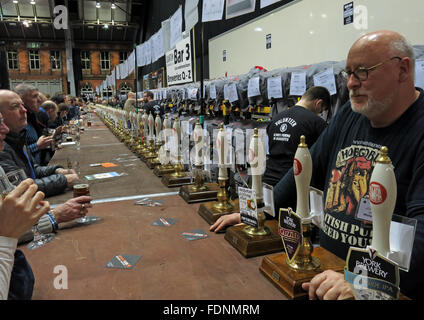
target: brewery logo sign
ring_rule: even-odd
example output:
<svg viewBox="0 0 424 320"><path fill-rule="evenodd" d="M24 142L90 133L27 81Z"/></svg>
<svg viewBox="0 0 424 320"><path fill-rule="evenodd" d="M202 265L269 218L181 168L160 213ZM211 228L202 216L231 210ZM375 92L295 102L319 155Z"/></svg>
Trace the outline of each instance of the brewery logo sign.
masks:
<svg viewBox="0 0 424 320"><path fill-rule="evenodd" d="M289 262L292 262L296 255L302 243L303 238L302 233L302 219L290 208L285 209L281 207L279 214L279 220L278 231L280 236L281 236L285 251L287 255Z"/></svg>
<svg viewBox="0 0 424 320"><path fill-rule="evenodd" d="M393 300L398 299L399 293L399 269L397 264L386 258L375 250L369 247L363 248L350 247L347 258L344 272L346 281L351 285L354 295L357 300Z"/></svg>

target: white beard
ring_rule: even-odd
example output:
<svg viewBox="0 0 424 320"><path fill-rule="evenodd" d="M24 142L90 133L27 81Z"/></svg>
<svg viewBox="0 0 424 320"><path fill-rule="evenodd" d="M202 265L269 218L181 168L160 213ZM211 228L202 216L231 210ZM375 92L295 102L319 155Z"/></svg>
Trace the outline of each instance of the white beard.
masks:
<svg viewBox="0 0 424 320"><path fill-rule="evenodd" d="M368 100L366 104L361 107L355 105L355 104L352 100L351 102L351 107L353 111L361 114L365 116L369 119L371 119L384 113L389 107L392 104L393 100L393 94L394 96L393 92L391 95L386 97L385 99L381 101L377 101L371 97L368 97ZM352 92L350 92L351 96Z"/></svg>

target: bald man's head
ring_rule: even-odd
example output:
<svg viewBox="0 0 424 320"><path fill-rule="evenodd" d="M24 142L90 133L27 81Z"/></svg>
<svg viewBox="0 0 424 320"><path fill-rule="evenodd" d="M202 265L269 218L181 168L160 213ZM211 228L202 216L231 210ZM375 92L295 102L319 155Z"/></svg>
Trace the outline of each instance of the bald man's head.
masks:
<svg viewBox="0 0 424 320"><path fill-rule="evenodd" d="M350 50L348 57L352 54L354 55L361 51L363 55L368 55L373 54L382 57L386 55L390 56L394 56L407 57L414 62L412 66L415 66L415 57L414 53L413 48L408 42L405 37L398 33L394 31L388 30L380 30L373 32L369 33L362 36L356 41L355 41Z"/></svg>
<svg viewBox="0 0 424 320"><path fill-rule="evenodd" d="M9 129L13 132L18 133L25 127L27 123L26 110L23 104L21 97L16 93L12 91L8 90L0 90L0 111L3 116L5 123Z"/></svg>
<svg viewBox="0 0 424 320"><path fill-rule="evenodd" d="M351 104L353 111L363 114L370 119L373 126L383 126L390 122L381 119L397 119L415 99L414 76L414 69L415 63L413 49L402 35L396 32L387 30L381 30L361 36L352 46L349 51L346 63L346 72L351 73L346 84L349 90ZM360 72L362 77L357 77Z"/></svg>

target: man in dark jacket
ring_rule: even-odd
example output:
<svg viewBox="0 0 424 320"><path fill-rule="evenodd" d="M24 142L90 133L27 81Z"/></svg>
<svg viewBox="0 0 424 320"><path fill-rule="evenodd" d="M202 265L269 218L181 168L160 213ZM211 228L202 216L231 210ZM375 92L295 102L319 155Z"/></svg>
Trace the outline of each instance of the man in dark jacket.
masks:
<svg viewBox="0 0 424 320"><path fill-rule="evenodd" d="M27 132L26 137L26 141L28 148L34 159L36 163L41 164L41 157L40 152L44 150L50 146L52 141L51 137L44 135L42 131L44 126L37 118L36 114L40 111L41 101L39 94L38 89L31 85L25 83L21 83L15 87L15 92L19 95L23 102L25 108L27 112L27 123L25 128Z"/></svg>
<svg viewBox="0 0 424 320"><path fill-rule="evenodd" d="M73 183L78 180L78 176L74 170L70 170L64 169L60 166L40 166L34 162L30 152L28 150L25 142L26 132L25 127L27 123L26 110L20 97L14 92L7 90L0 90L0 111L3 115L5 123L9 127L10 131L6 136L4 146L4 150L0 152L0 163L6 173L18 169L23 168L28 177L32 177L38 186L39 190L45 193L46 197L55 195L64 192L67 186L71 187Z"/></svg>
<svg viewBox="0 0 424 320"><path fill-rule="evenodd" d="M68 222L83 216L87 213L87 208L91 207L90 201L93 199L88 196L81 196L69 200L65 203L47 212L43 210L45 214L39 218L37 225L40 232L45 233L56 232L59 228L60 223ZM24 300L31 299L34 285L34 274L23 253L19 249L15 250L12 264L13 268L10 274L10 283L8 294L8 300ZM7 108L11 110L16 107L21 108L16 94L7 90L0 90L0 108ZM9 132L9 130L2 114L0 112L0 150L3 150L5 145L4 140ZM34 234L29 230L17 240L20 243L33 240ZM0 175L5 176L3 168L0 165ZM10 196L13 192L4 199L2 207L3 207ZM30 179L23 183L29 183ZM46 206L40 202L40 206ZM19 184L18 188L22 187ZM5 235L0 232L0 235ZM19 214L19 212L14 213Z"/></svg>

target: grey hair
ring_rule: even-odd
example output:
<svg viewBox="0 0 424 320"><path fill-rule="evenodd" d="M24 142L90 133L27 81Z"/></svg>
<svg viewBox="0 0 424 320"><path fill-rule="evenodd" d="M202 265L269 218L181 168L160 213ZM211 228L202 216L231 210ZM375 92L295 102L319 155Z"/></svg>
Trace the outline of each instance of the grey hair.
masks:
<svg viewBox="0 0 424 320"><path fill-rule="evenodd" d="M393 53L408 57L411 61L412 74L413 74L415 81L415 55L413 47L404 37L400 37L390 43L390 48Z"/></svg>
<svg viewBox="0 0 424 320"><path fill-rule="evenodd" d="M38 89L34 86L29 84L23 83L21 83L14 88L14 92L15 92L22 97L23 96L27 94L29 92L33 92L31 91L37 90L38 92Z"/></svg>

